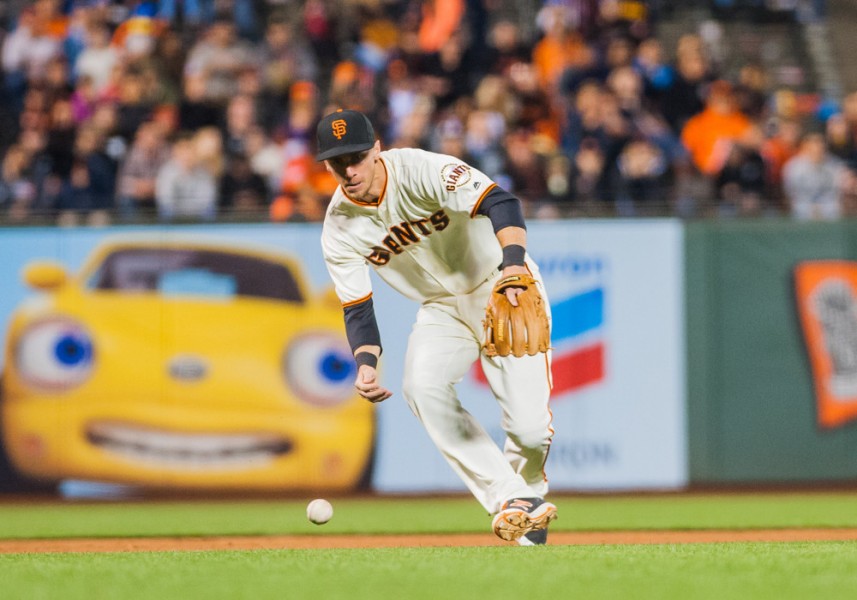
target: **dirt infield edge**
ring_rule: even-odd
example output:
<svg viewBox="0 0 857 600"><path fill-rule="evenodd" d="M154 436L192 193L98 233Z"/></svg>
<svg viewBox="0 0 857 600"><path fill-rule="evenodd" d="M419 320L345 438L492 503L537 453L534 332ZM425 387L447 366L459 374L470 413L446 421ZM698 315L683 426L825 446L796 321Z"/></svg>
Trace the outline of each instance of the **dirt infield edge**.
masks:
<svg viewBox="0 0 857 600"><path fill-rule="evenodd" d="M502 541L489 534L432 535L334 535L190 537L56 539L52 540L0 540L0 554L21 553L57 553L188 551L298 549L365 548L478 546L507 546L516 544ZM756 542L841 541L857 541L857 528L840 529L709 530L691 531L620 531L598 532L551 532L550 545L653 544Z"/></svg>

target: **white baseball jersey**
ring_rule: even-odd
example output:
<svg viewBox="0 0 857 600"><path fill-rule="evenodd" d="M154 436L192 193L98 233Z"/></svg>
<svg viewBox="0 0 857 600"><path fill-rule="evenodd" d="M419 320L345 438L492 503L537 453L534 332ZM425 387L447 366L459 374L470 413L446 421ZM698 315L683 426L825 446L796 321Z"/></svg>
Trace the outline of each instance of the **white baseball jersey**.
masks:
<svg viewBox="0 0 857 600"><path fill-rule="evenodd" d="M323 254L343 307L359 304L371 296L369 265L391 286L404 295L422 303L407 346L402 393L449 464L488 511L494 513L509 498L542 497L548 491L543 469L553 431L548 403L550 390L549 355L487 358L481 351L482 321L494 279L498 278L503 254L489 218L476 215L481 202L495 185L485 174L454 157L412 149L392 149L379 154L388 179L377 204L363 204L348 198L339 187L328 206L322 237ZM461 405L453 388L477 359L502 410L508 436L503 451ZM538 267L527 262L536 276Z"/></svg>
<svg viewBox="0 0 857 600"><path fill-rule="evenodd" d="M482 172L454 157L413 149L391 149L380 154L388 178L378 204L362 204L347 197L340 187L336 190L328 208L322 238L323 252L339 298L346 306L366 299L372 293L368 268L372 264L382 279L405 296L421 302L445 296L465 294L479 286L502 262L502 252L489 218L474 215L482 199L496 185Z"/></svg>

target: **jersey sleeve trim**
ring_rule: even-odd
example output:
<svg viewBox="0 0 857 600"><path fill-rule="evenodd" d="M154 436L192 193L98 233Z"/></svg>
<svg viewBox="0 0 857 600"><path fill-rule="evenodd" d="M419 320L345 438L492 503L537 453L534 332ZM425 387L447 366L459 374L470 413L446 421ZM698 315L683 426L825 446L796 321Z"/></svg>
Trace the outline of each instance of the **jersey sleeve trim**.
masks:
<svg viewBox="0 0 857 600"><path fill-rule="evenodd" d="M346 308L354 306L362 303L367 301L372 298L373 294L371 291L370 293L356 300L351 301L341 304L342 308Z"/></svg>
<svg viewBox="0 0 857 600"><path fill-rule="evenodd" d="M470 213L471 218L475 217L481 204L486 197L493 189L497 187L497 183L491 183L484 191L475 204Z"/></svg>

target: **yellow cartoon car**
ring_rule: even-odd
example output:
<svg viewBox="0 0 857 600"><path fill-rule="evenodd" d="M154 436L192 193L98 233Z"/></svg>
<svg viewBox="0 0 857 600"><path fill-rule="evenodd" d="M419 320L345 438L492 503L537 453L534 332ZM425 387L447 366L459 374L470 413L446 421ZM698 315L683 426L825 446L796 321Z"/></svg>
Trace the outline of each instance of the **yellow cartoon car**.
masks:
<svg viewBox="0 0 857 600"><path fill-rule="evenodd" d="M2 444L16 472L39 481L79 480L122 483L149 487L248 490L353 489L363 482L371 465L375 428L373 406L355 394L353 384L356 368L345 336L340 307L329 293L312 296L296 261L276 251L254 249L230 242L180 240L166 241L151 238L110 240L97 247L78 274L71 276L56 262L32 262L23 271L26 284L41 291L17 309L10 322L2 381Z"/></svg>

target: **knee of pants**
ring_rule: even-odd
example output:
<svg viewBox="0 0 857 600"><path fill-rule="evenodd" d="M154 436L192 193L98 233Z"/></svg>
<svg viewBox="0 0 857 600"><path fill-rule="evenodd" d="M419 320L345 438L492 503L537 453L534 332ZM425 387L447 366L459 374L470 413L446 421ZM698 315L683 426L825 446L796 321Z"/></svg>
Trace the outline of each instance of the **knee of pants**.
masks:
<svg viewBox="0 0 857 600"><path fill-rule="evenodd" d="M517 445L523 449L528 449L539 450L547 448L550 444L552 433L549 427L540 427L538 428L524 430L510 429L507 433L508 437Z"/></svg>

